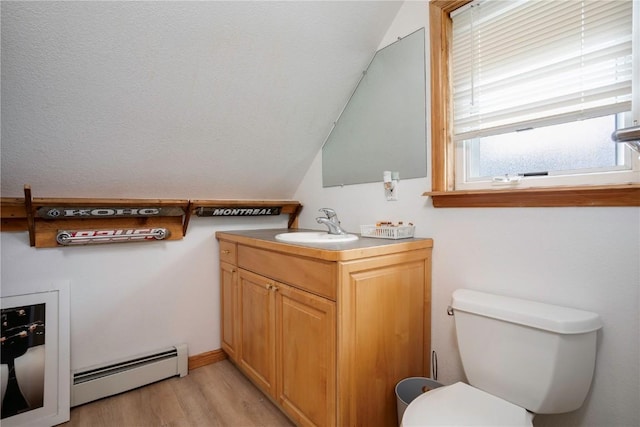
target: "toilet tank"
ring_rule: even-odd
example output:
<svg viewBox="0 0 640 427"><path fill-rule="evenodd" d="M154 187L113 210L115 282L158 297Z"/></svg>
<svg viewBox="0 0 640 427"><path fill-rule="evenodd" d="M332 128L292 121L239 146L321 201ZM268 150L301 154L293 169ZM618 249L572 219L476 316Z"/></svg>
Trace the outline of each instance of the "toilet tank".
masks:
<svg viewBox="0 0 640 427"><path fill-rule="evenodd" d="M454 312L457 338L461 359L469 384L535 413L548 414L569 412L579 408L583 403L591 384L595 364L597 330L603 326L598 314L585 311L459 288L453 294L452 308Z"/></svg>

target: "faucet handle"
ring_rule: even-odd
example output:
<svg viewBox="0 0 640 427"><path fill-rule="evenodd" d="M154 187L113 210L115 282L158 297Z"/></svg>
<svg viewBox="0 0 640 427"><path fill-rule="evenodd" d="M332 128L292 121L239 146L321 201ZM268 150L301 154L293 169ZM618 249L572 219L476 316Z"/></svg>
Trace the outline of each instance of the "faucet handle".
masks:
<svg viewBox="0 0 640 427"><path fill-rule="evenodd" d="M336 211L330 208L322 208L318 210L326 215L326 217L330 219L337 216Z"/></svg>

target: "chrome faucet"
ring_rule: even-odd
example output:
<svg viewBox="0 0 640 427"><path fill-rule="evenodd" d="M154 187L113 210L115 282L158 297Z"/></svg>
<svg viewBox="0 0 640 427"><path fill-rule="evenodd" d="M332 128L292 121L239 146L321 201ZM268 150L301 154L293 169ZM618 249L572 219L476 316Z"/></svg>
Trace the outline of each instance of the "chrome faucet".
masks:
<svg viewBox="0 0 640 427"><path fill-rule="evenodd" d="M324 213L327 217L319 217L315 219L319 224L323 224L327 226L329 230L327 233L337 235L343 235L348 233L340 227L340 222L335 211L329 208L322 208L318 210Z"/></svg>

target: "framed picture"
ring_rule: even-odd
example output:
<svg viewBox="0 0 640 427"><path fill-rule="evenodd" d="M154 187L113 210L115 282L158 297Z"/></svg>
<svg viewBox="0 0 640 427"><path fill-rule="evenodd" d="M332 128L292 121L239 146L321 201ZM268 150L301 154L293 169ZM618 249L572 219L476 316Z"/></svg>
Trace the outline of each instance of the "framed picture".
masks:
<svg viewBox="0 0 640 427"><path fill-rule="evenodd" d="M2 398L0 423L3 427L22 426L52 426L68 421L70 414L70 397L69 284L65 281L37 284L2 284L1 302L0 373Z"/></svg>

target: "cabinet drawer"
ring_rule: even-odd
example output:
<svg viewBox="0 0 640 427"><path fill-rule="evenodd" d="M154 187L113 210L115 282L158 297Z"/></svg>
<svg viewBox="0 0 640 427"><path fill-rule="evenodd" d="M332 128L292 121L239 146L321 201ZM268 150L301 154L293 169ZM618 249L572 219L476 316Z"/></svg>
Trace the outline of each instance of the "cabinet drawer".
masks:
<svg viewBox="0 0 640 427"><path fill-rule="evenodd" d="M284 254L242 245L238 245L238 266L243 268L307 291L320 295L335 301L337 290L337 265L333 262L313 259Z"/></svg>
<svg viewBox="0 0 640 427"><path fill-rule="evenodd" d="M227 262L236 266L237 262L237 244L221 240L219 241L220 251L220 261Z"/></svg>

